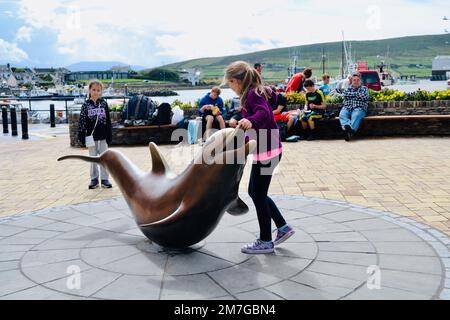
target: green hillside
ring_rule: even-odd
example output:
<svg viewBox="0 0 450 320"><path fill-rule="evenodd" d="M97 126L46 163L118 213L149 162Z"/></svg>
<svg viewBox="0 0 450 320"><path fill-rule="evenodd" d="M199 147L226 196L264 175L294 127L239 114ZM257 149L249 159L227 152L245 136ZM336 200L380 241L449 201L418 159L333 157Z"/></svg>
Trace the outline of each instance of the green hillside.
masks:
<svg viewBox="0 0 450 320"><path fill-rule="evenodd" d="M222 78L224 68L230 63L237 60L244 60L250 63L261 62L265 65L264 76L266 80L280 81L286 78L289 62L289 52L297 51L299 55L299 61L298 66L310 66L317 71L316 75L321 74L322 48L327 56L327 66L326 71L333 76L339 74L342 42L318 44L276 49L234 56L197 59L171 64L164 67L172 69L197 68L202 71L204 79ZM368 61L371 69L381 62L379 56L386 56L389 47L389 58L393 71L399 75L415 75L419 77L426 77L431 76L432 59L438 55L450 55L450 34L437 35L415 36L372 41L348 41L352 47L354 61Z"/></svg>

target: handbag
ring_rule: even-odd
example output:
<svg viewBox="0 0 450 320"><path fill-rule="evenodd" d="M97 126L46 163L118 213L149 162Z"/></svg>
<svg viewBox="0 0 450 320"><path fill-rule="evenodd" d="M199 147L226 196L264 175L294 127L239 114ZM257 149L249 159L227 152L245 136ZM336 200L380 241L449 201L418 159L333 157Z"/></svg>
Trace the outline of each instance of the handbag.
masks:
<svg viewBox="0 0 450 320"><path fill-rule="evenodd" d="M86 135L85 143L86 147L91 148L91 147L95 147L95 143L93 135L95 131L96 127L98 123L99 118L99 114L97 114L97 117L96 122L92 131L91 135L87 136Z"/></svg>

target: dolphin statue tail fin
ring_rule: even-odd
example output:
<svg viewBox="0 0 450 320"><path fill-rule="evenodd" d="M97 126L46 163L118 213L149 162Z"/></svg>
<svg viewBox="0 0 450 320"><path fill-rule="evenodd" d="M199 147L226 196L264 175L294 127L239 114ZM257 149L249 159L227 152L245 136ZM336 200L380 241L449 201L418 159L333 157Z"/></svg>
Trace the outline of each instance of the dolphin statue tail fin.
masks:
<svg viewBox="0 0 450 320"><path fill-rule="evenodd" d="M69 159L77 160L81 160L86 162L95 163L100 163L100 156L94 156L96 157L91 156L75 155L68 155L70 156L65 156L58 159L58 161L71 160Z"/></svg>

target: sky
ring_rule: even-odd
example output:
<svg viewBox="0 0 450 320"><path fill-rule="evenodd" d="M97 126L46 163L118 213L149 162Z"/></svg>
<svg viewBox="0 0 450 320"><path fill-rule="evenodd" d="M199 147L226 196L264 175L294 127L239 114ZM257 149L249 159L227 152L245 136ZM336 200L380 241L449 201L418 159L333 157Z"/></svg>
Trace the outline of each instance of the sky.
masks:
<svg viewBox="0 0 450 320"><path fill-rule="evenodd" d="M446 28L450 31L450 21L442 20L445 15L450 19L450 2L446 0L379 0L375 1L353 0L330 1L296 0L229 0L220 2L207 0L170 0L156 1L128 0L124 1L112 0L0 0L0 64L9 63L24 66L54 67L65 66L82 61L119 61L126 64L153 67L189 59L239 54L269 49L317 43L340 41L344 30L346 40L372 40L415 35L442 34Z"/></svg>

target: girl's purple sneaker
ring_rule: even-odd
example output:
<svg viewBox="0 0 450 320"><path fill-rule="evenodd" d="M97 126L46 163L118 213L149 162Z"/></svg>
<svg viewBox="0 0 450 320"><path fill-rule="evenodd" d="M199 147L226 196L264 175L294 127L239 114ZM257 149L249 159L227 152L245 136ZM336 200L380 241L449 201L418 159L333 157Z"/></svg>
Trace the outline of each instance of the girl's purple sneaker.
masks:
<svg viewBox="0 0 450 320"><path fill-rule="evenodd" d="M287 240L293 235L295 234L295 230L290 226L288 225L283 228L279 229L278 230L277 235L275 241L274 240L274 245L279 245Z"/></svg>
<svg viewBox="0 0 450 320"><path fill-rule="evenodd" d="M248 244L241 249L242 253L249 254L269 254L274 253L274 246L273 242L267 243L264 242L259 239L258 238L255 242Z"/></svg>

